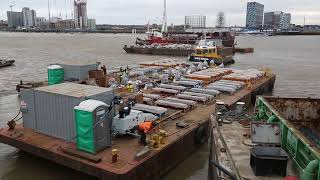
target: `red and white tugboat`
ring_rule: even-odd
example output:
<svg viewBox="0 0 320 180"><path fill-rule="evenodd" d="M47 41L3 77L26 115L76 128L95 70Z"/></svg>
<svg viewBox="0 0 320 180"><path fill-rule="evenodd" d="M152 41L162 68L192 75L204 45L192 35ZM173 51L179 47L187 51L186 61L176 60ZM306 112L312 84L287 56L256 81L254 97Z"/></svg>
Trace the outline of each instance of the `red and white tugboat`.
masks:
<svg viewBox="0 0 320 180"><path fill-rule="evenodd" d="M146 35L146 36L145 40L138 38L137 37L136 44L139 45L143 45L160 44L165 44L174 43L176 42L171 39L170 41L170 39L166 37L165 33L160 32L158 29L152 29L145 33Z"/></svg>

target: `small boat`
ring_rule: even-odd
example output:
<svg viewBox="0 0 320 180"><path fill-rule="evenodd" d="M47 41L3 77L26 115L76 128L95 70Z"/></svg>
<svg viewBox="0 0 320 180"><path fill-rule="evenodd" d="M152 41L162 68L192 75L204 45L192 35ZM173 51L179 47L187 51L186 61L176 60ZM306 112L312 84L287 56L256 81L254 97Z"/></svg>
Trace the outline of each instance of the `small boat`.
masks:
<svg viewBox="0 0 320 180"><path fill-rule="evenodd" d="M224 47L222 44L221 40L200 40L198 45L195 49L194 53L191 54L187 59L191 62L204 62L206 61L209 65L213 62L217 65L225 64L224 65L235 63L233 57L234 53L234 48L228 47Z"/></svg>
<svg viewBox="0 0 320 180"><path fill-rule="evenodd" d="M0 59L0 68L3 67L10 66L14 64L15 60L6 60Z"/></svg>

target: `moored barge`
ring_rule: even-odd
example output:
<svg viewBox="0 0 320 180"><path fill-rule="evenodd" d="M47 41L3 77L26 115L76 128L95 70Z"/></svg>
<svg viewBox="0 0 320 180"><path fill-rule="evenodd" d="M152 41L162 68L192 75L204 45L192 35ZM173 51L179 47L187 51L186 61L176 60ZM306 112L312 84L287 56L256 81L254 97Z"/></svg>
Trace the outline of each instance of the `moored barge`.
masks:
<svg viewBox="0 0 320 180"><path fill-rule="evenodd" d="M186 75L175 83L171 82L146 90L142 90L143 104L147 98L156 98L152 103L153 107L161 106L168 109L168 113L157 120L160 129L166 132L163 142L154 146L151 145L149 149L145 151L145 147L139 144L136 138L129 135L117 137L113 141L110 148L106 148L94 154L78 150L77 141L70 139L58 138L53 134L61 132L51 130L47 133L31 126L26 127L26 124L18 125L13 129L3 128L0 131L0 142L10 145L39 157L44 158L62 165L102 179L158 179L186 158L202 144L207 138L211 121L215 114L215 100L222 100L227 106L232 107L236 102L241 101L246 102L248 106L253 103L256 95L263 94L272 91L275 80L275 75L259 71L243 71L231 69L209 68L210 69L199 70L190 75ZM97 89L90 87L90 91L85 90L87 85L72 85L69 82L68 85L60 84L35 89L33 94L38 94L45 90L44 96L52 93L60 97L62 92L69 96L71 91L60 90L58 89L67 86L76 87L71 92L77 93L76 97L82 99L81 93L88 93L94 98L98 98L91 92L103 92L103 89ZM167 66L163 63L156 65L141 65L140 71L144 69L150 72L150 68L157 69L166 69L180 65L171 63ZM140 97L142 95L128 91L124 92L122 91L127 88L121 88L123 99L132 99L132 97ZM165 104L170 98L184 102L190 102L193 98L196 106L188 106L182 103L173 103ZM56 69L50 68L51 73L59 76L54 78L55 82L59 80L62 71L60 67L55 66ZM22 106L22 110L27 113L33 110L24 111L26 106L30 107L29 102L26 97L22 96L23 101ZM56 126L55 122L45 119L37 118L37 122L45 126L44 122L50 122L52 126ZM114 161L113 153L116 148L117 152L117 161ZM202 81L202 88L194 85ZM73 109L66 109L67 113L73 113ZM149 138L157 133L156 129L152 134L148 135ZM211 95L216 92L221 92L221 95ZM133 77L129 78L133 81L139 77ZM141 104L141 98L133 98L140 102ZM90 98L90 95L85 95L86 99ZM40 107L35 106L37 110L38 112ZM52 83L49 76L49 84ZM189 101L183 100L188 97ZM131 88L129 82L128 90ZM212 93L206 95L204 92Z"/></svg>
<svg viewBox="0 0 320 180"><path fill-rule="evenodd" d="M212 158L222 166L229 170L233 174L241 179L283 179L278 175L285 176L292 176L302 180L320 180L320 160L319 121L320 115L319 106L320 100L316 98L277 97L263 96L259 96L256 101L254 117L251 121L249 119L234 121L231 123L220 126L215 126L213 133L214 140L213 147L215 154ZM253 149L262 149L266 152L261 152L260 159L256 161L253 155ZM280 154L275 153L271 153L275 148L277 152L284 151ZM289 164L280 162L285 159L287 159ZM255 160L258 164L254 164ZM272 160L273 164L269 164Z"/></svg>

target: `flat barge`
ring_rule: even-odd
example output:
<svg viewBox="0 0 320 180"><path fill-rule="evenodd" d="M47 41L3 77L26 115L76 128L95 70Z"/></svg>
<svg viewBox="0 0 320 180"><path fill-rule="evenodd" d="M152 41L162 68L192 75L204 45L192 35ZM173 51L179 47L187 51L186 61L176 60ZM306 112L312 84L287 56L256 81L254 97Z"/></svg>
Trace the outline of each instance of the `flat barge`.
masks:
<svg viewBox="0 0 320 180"><path fill-rule="evenodd" d="M254 48L245 48L235 47L235 52L238 53L253 53L254 52Z"/></svg>
<svg viewBox="0 0 320 180"><path fill-rule="evenodd" d="M91 175L100 179L140 179L159 179L186 158L193 152L207 139L212 120L215 115L215 100L224 101L225 105L231 108L236 102L243 101L248 105L253 104L256 96L271 92L275 82L275 75L271 74L264 74L262 77L251 79L245 87L229 94L222 94L213 100L202 103L197 103L196 107L180 110L173 108L168 108L170 112L159 120L160 128L168 133L163 142L159 147L155 148L151 147L149 152L137 159L137 154L145 148L140 145L136 139L129 136L117 137L112 144L112 148L107 148L94 155L78 151L76 143L53 137L19 125L13 130L6 128L0 129L0 142L7 144L34 155L51 161L84 173ZM112 150L117 148L119 157L117 161L113 162ZM187 126L178 127L176 123L181 123ZM167 97L167 94L159 94L162 98ZM217 81L217 79L211 79L211 83ZM228 78L234 78L230 74ZM211 71L204 71L207 73Z"/></svg>
<svg viewBox="0 0 320 180"><path fill-rule="evenodd" d="M215 154L212 158L221 165L238 177L245 179L256 179L258 180L269 179L273 180L282 179L282 177L270 174L259 176L252 165L252 148L262 146L267 147L280 147L286 152L289 159L287 168L280 172L285 175L298 177L302 180L320 180L320 160L319 121L320 115L319 106L320 100L315 98L276 97L264 96L259 96L256 101L255 112L255 118L251 122L247 120L243 121L235 121L230 124L223 124L221 127L214 123L213 134L214 140L213 147ZM265 169L273 168L267 165L261 165L265 168L258 173L272 172ZM255 142L258 138L260 142Z"/></svg>
<svg viewBox="0 0 320 180"><path fill-rule="evenodd" d="M197 59L193 58L194 54L198 50L198 46L188 45L187 44L183 45L175 44L177 45L155 46L151 45L135 46L129 46L125 45L123 48L127 53L142 54L150 55L171 56L183 56L188 57L188 60L195 62L206 61L210 62L212 60L217 65L224 63L224 65L232 64L235 62L233 56L235 52L233 47L222 47L224 48L218 47L220 48L214 47L216 48L214 53L208 53L204 54L201 52L202 55ZM211 54L217 54L212 57L211 58Z"/></svg>
<svg viewBox="0 0 320 180"><path fill-rule="evenodd" d="M180 49L172 48L159 48L144 46L145 47L135 46L128 46L126 45L122 48L128 53L141 54L156 55L175 56L186 56L186 57L194 52L194 49L192 48L178 48Z"/></svg>

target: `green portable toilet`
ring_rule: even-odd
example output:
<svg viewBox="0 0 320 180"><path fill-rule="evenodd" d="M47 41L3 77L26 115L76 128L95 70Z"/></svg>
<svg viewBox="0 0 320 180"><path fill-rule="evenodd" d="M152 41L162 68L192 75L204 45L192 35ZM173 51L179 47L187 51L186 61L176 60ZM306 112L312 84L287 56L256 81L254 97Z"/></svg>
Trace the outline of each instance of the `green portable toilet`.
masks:
<svg viewBox="0 0 320 180"><path fill-rule="evenodd" d="M110 124L112 123L112 119L108 119L109 106L103 102L95 100L87 100L82 102L74 108L76 125L77 145L77 149L83 151L94 154L106 148L107 147L111 146L111 139Z"/></svg>
<svg viewBox="0 0 320 180"><path fill-rule="evenodd" d="M58 65L53 65L49 66L47 70L48 76L48 84L49 86L52 85L63 83L64 79L64 71L62 67Z"/></svg>

